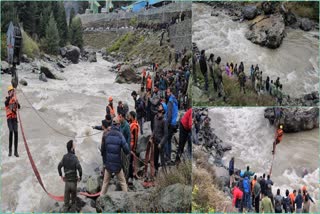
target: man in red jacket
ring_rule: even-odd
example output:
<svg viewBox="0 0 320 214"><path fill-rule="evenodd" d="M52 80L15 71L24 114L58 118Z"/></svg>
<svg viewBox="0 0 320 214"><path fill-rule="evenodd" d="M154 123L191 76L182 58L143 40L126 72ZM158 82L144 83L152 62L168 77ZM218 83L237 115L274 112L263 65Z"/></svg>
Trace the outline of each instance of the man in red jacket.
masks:
<svg viewBox="0 0 320 214"><path fill-rule="evenodd" d="M190 135L192 128L192 108L191 109L190 107L181 119L179 129L179 141L178 152L176 158L176 162L180 162L180 158L182 154L184 151L185 144L187 141Z"/></svg>
<svg viewBox="0 0 320 214"><path fill-rule="evenodd" d="M232 205L239 209L239 211L243 210L241 208L242 204L243 192L236 186L235 185L232 191L233 195Z"/></svg>

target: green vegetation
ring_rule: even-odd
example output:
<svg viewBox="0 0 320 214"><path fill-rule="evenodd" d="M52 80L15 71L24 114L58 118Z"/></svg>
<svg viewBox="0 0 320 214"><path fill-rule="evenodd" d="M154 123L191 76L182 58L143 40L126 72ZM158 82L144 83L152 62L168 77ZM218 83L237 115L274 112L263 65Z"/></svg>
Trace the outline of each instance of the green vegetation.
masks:
<svg viewBox="0 0 320 214"><path fill-rule="evenodd" d="M40 52L38 44L33 40L32 39L26 32L22 31L23 44L22 49L22 53L27 55L28 57L33 58L40 55Z"/></svg>
<svg viewBox="0 0 320 214"><path fill-rule="evenodd" d="M129 24L131 26L136 26L138 22L138 21L137 17L134 17L130 19Z"/></svg>
<svg viewBox="0 0 320 214"><path fill-rule="evenodd" d="M41 51L52 54L57 53L56 42L52 45L47 43L49 40L58 38L58 47L65 46L69 42L68 35L69 28L67 23L66 14L63 1L5 1L1 3L1 29L2 33L6 33L10 21L13 21L14 25L22 24L21 25L28 36L28 47L26 51L28 54L35 55L30 52L29 48L35 46L30 44L30 40L36 43L41 43ZM71 26L70 25L71 30L76 32L72 35L72 39L71 43L82 47L82 27L81 22L77 21ZM56 30L53 28L51 16L56 23ZM48 35L47 31L49 27L50 32L57 32L58 37L56 37L56 33ZM81 11L83 11L83 7L89 3L80 3ZM2 49L2 54L5 54L5 50ZM74 12L71 18L75 16Z"/></svg>
<svg viewBox="0 0 320 214"><path fill-rule="evenodd" d="M187 185L191 185L191 181L192 181L191 177L192 169L192 165L191 161L186 161L181 163L177 166L175 166L171 168L167 167L168 173L160 173L156 180L158 190L162 190L162 189L171 185L179 183L182 184Z"/></svg>
<svg viewBox="0 0 320 214"><path fill-rule="evenodd" d="M216 174L214 168L208 162L208 154L207 154L200 150L194 150L193 153L193 159L196 164L193 168L192 173L192 182L193 186L192 197L192 212L200 213L211 213L216 212L220 213L237 212L232 206L231 201L227 199L222 191L219 190L219 182L217 178L216 179Z"/></svg>
<svg viewBox="0 0 320 214"><path fill-rule="evenodd" d="M48 26L47 25L46 32L45 42L44 46L47 53L53 54L57 54L59 49L59 43L60 41L59 34L57 26L57 24L54 18L53 13L51 13Z"/></svg>
<svg viewBox="0 0 320 214"><path fill-rule="evenodd" d="M83 33L81 19L78 17L76 17L72 19L69 30L70 42L71 44L79 47L80 48L84 47L83 46Z"/></svg>
<svg viewBox="0 0 320 214"><path fill-rule="evenodd" d="M118 51L122 45L123 46L126 43L128 43L132 41L134 37L134 34L132 33L128 33L122 36L114 42L112 46L110 48L109 47L107 51L111 52Z"/></svg>
<svg viewBox="0 0 320 214"><path fill-rule="evenodd" d="M193 106L224 106L228 105L235 106L273 106L277 103L274 98L268 95L258 95L253 89L251 85L251 81L247 79L246 86L246 94L243 94L243 92L240 92L240 88L238 80L235 76L230 78L230 77L223 75L223 83L224 89L226 96L226 102L223 101L223 99L218 97L217 93L214 93L213 84L212 79L209 73L209 94L205 94L204 90L200 95L199 90L200 89L196 89L196 86L193 86ZM197 80L203 90L204 87L204 77L200 71L199 64L197 64Z"/></svg>

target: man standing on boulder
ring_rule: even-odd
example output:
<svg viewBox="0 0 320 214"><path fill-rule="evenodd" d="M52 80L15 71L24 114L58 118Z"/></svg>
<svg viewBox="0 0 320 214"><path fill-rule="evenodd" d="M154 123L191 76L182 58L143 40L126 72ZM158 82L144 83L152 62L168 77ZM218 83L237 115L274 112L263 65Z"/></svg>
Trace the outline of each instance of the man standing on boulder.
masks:
<svg viewBox="0 0 320 214"><path fill-rule="evenodd" d="M104 141L102 145L101 152L103 159L103 163L105 168L104 173L104 178L102 187L101 192L101 196L105 195L108 189L108 186L112 176L112 173L115 173L120 183L123 192L127 192L127 185L126 180L121 164L121 151L128 155L130 151L129 147L124 137L121 133L119 128L120 124L119 119L115 118L113 120L113 124L111 129L104 138Z"/></svg>
<svg viewBox="0 0 320 214"><path fill-rule="evenodd" d="M80 182L82 177L82 168L78 159L75 154L75 147L72 140L70 140L67 144L67 149L68 153L64 155L63 159L61 161L58 166L58 171L61 178L65 183L64 204L64 212L70 211L75 212L77 187L77 182ZM61 172L62 166L64 169L64 176L62 176L62 170ZM70 208L70 195L71 197L71 211ZM77 177L77 170L79 173L79 177Z"/></svg>

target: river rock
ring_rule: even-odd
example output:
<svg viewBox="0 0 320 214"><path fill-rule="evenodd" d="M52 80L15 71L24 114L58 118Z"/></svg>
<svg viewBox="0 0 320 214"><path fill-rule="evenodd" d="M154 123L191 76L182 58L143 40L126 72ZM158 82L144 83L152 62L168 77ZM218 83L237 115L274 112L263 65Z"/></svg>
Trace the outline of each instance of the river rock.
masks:
<svg viewBox="0 0 320 214"><path fill-rule="evenodd" d="M313 108L281 108L282 110L282 116L280 119L280 123L283 124L283 130L288 133L309 130L320 127L319 126L319 108L315 107ZM275 117L274 109L272 108L267 108L264 113L264 117L268 119L271 124L278 124Z"/></svg>
<svg viewBox="0 0 320 214"><path fill-rule="evenodd" d="M242 10L242 14L244 19L251 20L255 18L257 14L257 7L255 6L245 6Z"/></svg>
<svg viewBox="0 0 320 214"><path fill-rule="evenodd" d="M19 83L24 86L27 86L28 84L26 80L22 78L23 79L20 79Z"/></svg>
<svg viewBox="0 0 320 214"><path fill-rule="evenodd" d="M44 66L46 65L41 65L40 70L41 73L44 73L47 78L52 79L57 79L56 77L50 69L51 68Z"/></svg>
<svg viewBox="0 0 320 214"><path fill-rule="evenodd" d="M46 75L44 73L40 73L39 77L39 81L40 80L44 82L47 82L48 81Z"/></svg>
<svg viewBox="0 0 320 214"><path fill-rule="evenodd" d="M312 29L313 25L312 21L310 21L310 20L306 18L302 18L300 21L300 28L305 31L310 31Z"/></svg>
<svg viewBox="0 0 320 214"><path fill-rule="evenodd" d="M65 64L59 61L58 60L57 65L59 68L65 68L66 67Z"/></svg>
<svg viewBox="0 0 320 214"><path fill-rule="evenodd" d="M88 61L91 62L97 62L96 53L97 52L90 52L88 56Z"/></svg>
<svg viewBox="0 0 320 214"><path fill-rule="evenodd" d="M66 49L65 57L73 63L75 64L79 62L80 53L80 49L79 48L75 46L70 45L65 47ZM61 50L60 51L61 53Z"/></svg>
<svg viewBox="0 0 320 214"><path fill-rule="evenodd" d="M120 70L116 78L115 82L120 83L140 83L141 81L141 76L137 74L131 66L127 65L123 65Z"/></svg>
<svg viewBox="0 0 320 214"><path fill-rule="evenodd" d="M249 31L245 34L246 38L252 42L259 45L274 49L279 47L281 44L285 34L285 26L283 17L281 15L277 14L277 15L264 16L260 16L256 19L255 19L253 24L249 27Z"/></svg>
<svg viewBox="0 0 320 214"><path fill-rule="evenodd" d="M32 62L31 61L27 56L26 54L22 54L21 57L21 62L28 63Z"/></svg>
<svg viewBox="0 0 320 214"><path fill-rule="evenodd" d="M8 63L5 61L1 61L1 70L4 72L9 72L10 67Z"/></svg>
<svg viewBox="0 0 320 214"><path fill-rule="evenodd" d="M261 8L265 15L267 15L271 14L275 12L275 6L274 2L262 2L261 7Z"/></svg>
<svg viewBox="0 0 320 214"><path fill-rule="evenodd" d="M86 184L86 189L90 194L94 194L98 192L101 188L100 181L100 177L96 175L92 176L90 176L87 181Z"/></svg>
<svg viewBox="0 0 320 214"><path fill-rule="evenodd" d="M96 211L100 213L101 212L117 213L121 212L125 213L128 212L143 212L144 210L148 210L149 206L150 206L147 202L147 194L143 192L126 192L118 191L116 192L107 192L107 194L98 198L96 202Z"/></svg>
<svg viewBox="0 0 320 214"><path fill-rule="evenodd" d="M60 47L60 55L63 57L65 57L67 52L67 48L66 47L62 47L61 49Z"/></svg>
<svg viewBox="0 0 320 214"><path fill-rule="evenodd" d="M157 195L154 200L155 205L153 206L157 208L157 212L164 212L162 213L169 212L177 213L184 212L190 212L191 210L191 203L192 187L190 186L178 183L169 186L161 190Z"/></svg>

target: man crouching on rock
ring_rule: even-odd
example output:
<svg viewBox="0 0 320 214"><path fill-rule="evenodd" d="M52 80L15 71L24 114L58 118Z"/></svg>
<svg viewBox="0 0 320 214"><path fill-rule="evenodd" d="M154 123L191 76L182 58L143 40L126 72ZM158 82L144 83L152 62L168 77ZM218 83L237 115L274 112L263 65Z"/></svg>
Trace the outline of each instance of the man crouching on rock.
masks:
<svg viewBox="0 0 320 214"><path fill-rule="evenodd" d="M64 204L64 212L70 211L75 212L77 187L77 182L81 181L82 175L82 168L78 159L75 154L75 147L72 140L71 140L67 143L67 147L68 153L64 155L63 159L61 161L58 166L58 171L60 176L65 183ZM62 172L61 170L62 166L64 169L64 176L62 176ZM70 195L71 197L71 210L70 207ZM79 177L77 177L77 169L79 173Z"/></svg>
<svg viewBox="0 0 320 214"><path fill-rule="evenodd" d="M127 185L123 170L122 171L121 151L122 149L127 156L130 153L129 146L120 131L120 123L117 117L114 117L111 130L103 137L103 141L101 151L103 158L103 163L105 168L104 173L104 178L100 196L104 196L107 191L110 180L113 172L115 173L121 185L122 191L127 192Z"/></svg>

